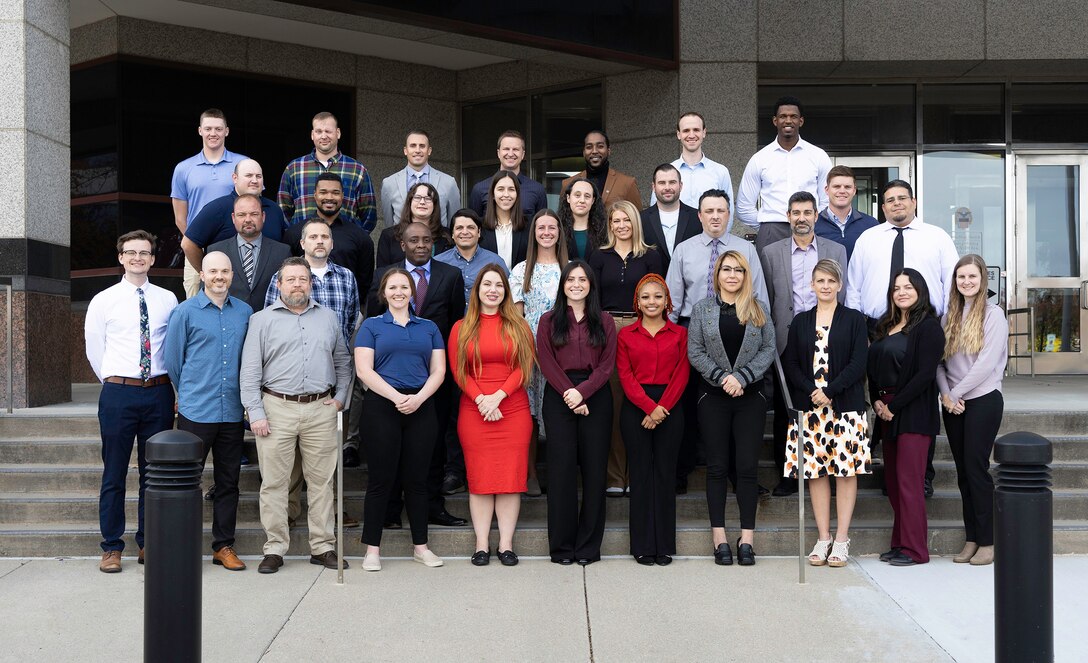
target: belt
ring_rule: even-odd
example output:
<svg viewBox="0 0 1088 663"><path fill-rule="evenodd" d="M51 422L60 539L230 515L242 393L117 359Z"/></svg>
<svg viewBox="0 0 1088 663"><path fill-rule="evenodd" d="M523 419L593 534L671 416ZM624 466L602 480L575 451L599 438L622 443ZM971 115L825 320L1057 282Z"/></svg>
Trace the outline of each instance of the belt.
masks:
<svg viewBox="0 0 1088 663"><path fill-rule="evenodd" d="M608 311L606 312L614 318L624 319L633 318L637 318L638 314L634 312L616 311Z"/></svg>
<svg viewBox="0 0 1088 663"><path fill-rule="evenodd" d="M118 384L128 386L136 386L144 388L152 387L166 384L170 384L170 379L167 373L144 380L139 378L133 378L117 376L110 376L104 379L105 383Z"/></svg>
<svg viewBox="0 0 1088 663"><path fill-rule="evenodd" d="M881 389L877 392L880 397L891 395L895 395L895 389L890 388L888 389Z"/></svg>
<svg viewBox="0 0 1088 663"><path fill-rule="evenodd" d="M326 397L332 395L333 391L331 388L320 394L307 394L297 395L283 394L262 386L261 391L274 397L288 401L297 402L303 404L309 403Z"/></svg>

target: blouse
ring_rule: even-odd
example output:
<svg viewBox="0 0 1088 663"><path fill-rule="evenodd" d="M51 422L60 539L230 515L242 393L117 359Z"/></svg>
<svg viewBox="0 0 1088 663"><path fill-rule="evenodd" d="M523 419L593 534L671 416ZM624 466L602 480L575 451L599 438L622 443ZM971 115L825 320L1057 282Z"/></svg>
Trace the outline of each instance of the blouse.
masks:
<svg viewBox="0 0 1088 663"><path fill-rule="evenodd" d="M524 309L524 316L535 336L541 316L553 307L557 295L562 270L558 264L545 264L537 263L533 270L529 292L524 292L526 262L522 261L516 265L510 274L510 285L512 292L513 301L523 303Z"/></svg>
<svg viewBox="0 0 1088 663"><path fill-rule="evenodd" d="M618 312L629 312L634 310L635 287L642 278L650 273L666 275L661 254L653 247L641 256L635 257L632 251L622 258L614 248L592 252L587 260L597 278L602 310Z"/></svg>
<svg viewBox="0 0 1088 663"><path fill-rule="evenodd" d="M407 324L402 326L396 322L391 312L387 311L381 315L369 318L364 321L356 337L355 346L374 349L374 370L385 382L395 389L418 389L423 387L430 375L430 361L433 350L444 350L443 337L434 322L411 314Z"/></svg>
<svg viewBox="0 0 1088 663"><path fill-rule="evenodd" d="M588 399L610 380L615 364L617 342L615 325L606 317L602 322L606 342L603 347L594 347L589 345L588 317L584 316L580 321L575 322L573 310L568 306L566 313L571 322L566 345L555 347L552 342L552 320L554 312L550 311L541 317L537 333L537 347L540 369L547 382L561 394L575 386L567 375L568 371L588 372L589 378L577 385L577 389L584 399Z"/></svg>
<svg viewBox="0 0 1088 663"><path fill-rule="evenodd" d="M672 410L678 402L686 387L689 378L690 364L687 359L687 329L670 321L653 336L644 328L641 319L619 331L617 345L617 370L620 382L626 396L634 405L648 415L659 405L667 410ZM666 385L659 403L655 403L646 393L642 385Z"/></svg>
<svg viewBox="0 0 1088 663"><path fill-rule="evenodd" d="M719 330L723 346L731 364L736 364L737 357L745 335L745 325L739 322L735 304L720 302Z"/></svg>
<svg viewBox="0 0 1088 663"><path fill-rule="evenodd" d="M973 399L1001 389L1003 373L1007 362L1009 325L1001 309L995 304L987 303L983 326L983 344L979 353L970 355L960 351L947 358L938 366L936 378L941 393L947 395L954 401L961 399ZM970 311L969 306L964 308L964 317ZM945 319L941 319L944 327Z"/></svg>

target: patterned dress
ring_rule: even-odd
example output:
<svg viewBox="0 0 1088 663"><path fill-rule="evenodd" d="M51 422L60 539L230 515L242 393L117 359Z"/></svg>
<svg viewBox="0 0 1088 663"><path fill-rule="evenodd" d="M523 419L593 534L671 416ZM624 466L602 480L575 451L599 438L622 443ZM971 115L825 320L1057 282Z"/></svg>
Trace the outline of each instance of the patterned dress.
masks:
<svg viewBox="0 0 1088 663"><path fill-rule="evenodd" d="M867 419L864 412L848 412L837 414L829 404L821 408L809 410L803 413L804 479L810 479L831 476L848 477L872 472ZM827 349L830 326L816 328L816 341L813 362L814 379L817 387L824 388L828 383L829 354ZM797 447L798 433L795 421L790 421L788 429L784 477L796 478Z"/></svg>
<svg viewBox="0 0 1088 663"><path fill-rule="evenodd" d="M524 261L515 265L510 274L510 283L514 303L522 302L524 306L524 315L535 339L541 316L553 307L558 291L562 268L557 264L536 264L533 271L529 292L523 292L526 264ZM544 379L538 368L534 370L534 374L527 388L532 413L543 430L540 416L544 391Z"/></svg>

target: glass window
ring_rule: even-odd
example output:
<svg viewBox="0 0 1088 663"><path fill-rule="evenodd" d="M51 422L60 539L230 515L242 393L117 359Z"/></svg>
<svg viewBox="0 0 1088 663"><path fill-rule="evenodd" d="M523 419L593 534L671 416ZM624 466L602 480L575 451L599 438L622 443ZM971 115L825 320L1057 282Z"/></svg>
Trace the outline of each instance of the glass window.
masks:
<svg viewBox="0 0 1088 663"><path fill-rule="evenodd" d="M1079 167L1072 165L1029 165L1026 170L1026 192L1028 277L1080 277L1080 205L1079 201L1080 183Z"/></svg>
<svg viewBox="0 0 1088 663"><path fill-rule="evenodd" d="M597 85L586 88L532 96L533 138L533 155L571 154L581 156L585 135L590 131L601 128L601 87ZM575 171L584 169L584 161Z"/></svg>
<svg viewBox="0 0 1088 663"><path fill-rule="evenodd" d="M922 157L922 204L921 217L927 223L938 226L951 234L960 254L976 253L983 257L988 266L1005 269L1005 235L1006 229L1004 156L999 153L941 151L925 153Z"/></svg>
<svg viewBox="0 0 1088 663"><path fill-rule="evenodd" d="M1015 84L1011 85L1012 140L1016 142L1043 143L1088 143L1088 83L1047 83L1043 84Z"/></svg>
<svg viewBox="0 0 1088 663"><path fill-rule="evenodd" d="M930 144L980 143L1005 143L1003 104L1003 86L999 84L977 85L954 85L925 85L922 90L923 118L923 142Z"/></svg>
<svg viewBox="0 0 1088 663"><path fill-rule="evenodd" d="M499 135L510 129L528 135L528 114L527 97L512 99L463 106L462 112L462 158L465 163L482 162L489 162L497 168L496 143Z"/></svg>
<svg viewBox="0 0 1088 663"><path fill-rule="evenodd" d="M823 148L862 148L912 146L916 144L915 117L915 87L911 85L863 85L787 86L760 86L758 94L759 115L758 130L760 144L765 145L775 139L776 132L771 120L775 101L782 96L794 96L802 101L805 121L801 134L804 139Z"/></svg>
<svg viewBox="0 0 1088 663"><path fill-rule="evenodd" d="M71 197L76 198L117 192L119 184L118 136L117 127L117 63L109 63L104 65L72 71L71 79Z"/></svg>
<svg viewBox="0 0 1088 663"><path fill-rule="evenodd" d="M1028 289L1028 305L1035 310L1035 336L1033 340L1034 352L1081 352L1080 313L1080 288L1042 288L1040 289Z"/></svg>

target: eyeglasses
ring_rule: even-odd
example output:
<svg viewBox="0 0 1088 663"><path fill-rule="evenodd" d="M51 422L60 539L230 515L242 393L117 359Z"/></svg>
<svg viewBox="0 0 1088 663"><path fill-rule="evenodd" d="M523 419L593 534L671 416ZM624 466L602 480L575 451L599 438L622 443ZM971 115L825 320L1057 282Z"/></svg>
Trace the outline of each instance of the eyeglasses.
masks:
<svg viewBox="0 0 1088 663"><path fill-rule="evenodd" d="M429 202L433 200L431 196L427 195L414 195L411 201L419 203L425 202Z"/></svg>
<svg viewBox="0 0 1088 663"><path fill-rule="evenodd" d="M741 267L722 266L720 270L721 273L732 274L736 274L742 276L746 273L745 269Z"/></svg>
<svg viewBox="0 0 1088 663"><path fill-rule="evenodd" d="M141 258L147 258L151 257L154 253L148 251L125 250L121 252L124 257L131 258L139 256Z"/></svg>

